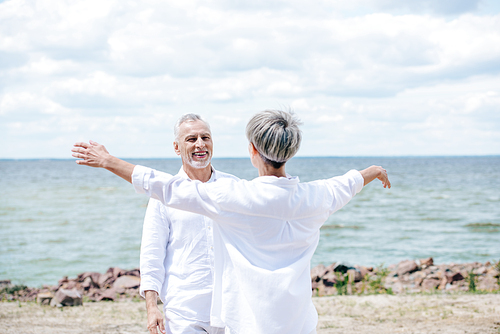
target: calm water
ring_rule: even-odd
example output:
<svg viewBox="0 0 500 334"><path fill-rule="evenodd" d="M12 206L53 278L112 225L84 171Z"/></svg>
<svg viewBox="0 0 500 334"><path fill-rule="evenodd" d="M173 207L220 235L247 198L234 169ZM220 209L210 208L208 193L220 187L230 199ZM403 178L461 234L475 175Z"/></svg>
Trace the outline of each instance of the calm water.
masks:
<svg viewBox="0 0 500 334"><path fill-rule="evenodd" d="M370 265L391 264L406 259L417 259L431 256L439 263L500 260L500 157L462 157L418 158L295 158L287 164L287 171L305 181L342 174L350 169L362 169L373 164L383 165L388 170L393 188L384 190L377 180L369 185L344 208L330 217L323 228L319 246L314 256L312 265L342 261L354 264ZM106 171L76 165L73 160L28 160L16 161L0 160L0 278L29 285L54 284L64 275L72 277L83 271L104 271L113 266L129 269L138 267L143 218L148 198L134 193L132 186ZM213 159L215 168L248 179L258 176L248 159ZM181 166L178 159L153 160L129 160L175 174Z"/></svg>

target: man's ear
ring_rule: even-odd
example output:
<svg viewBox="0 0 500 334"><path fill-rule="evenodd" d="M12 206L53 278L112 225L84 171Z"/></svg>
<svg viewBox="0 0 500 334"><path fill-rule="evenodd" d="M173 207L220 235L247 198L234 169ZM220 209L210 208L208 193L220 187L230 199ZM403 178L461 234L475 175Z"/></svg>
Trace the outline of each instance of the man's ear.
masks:
<svg viewBox="0 0 500 334"><path fill-rule="evenodd" d="M177 155L180 155L181 152L180 152L178 143L175 140L173 143L174 150Z"/></svg>

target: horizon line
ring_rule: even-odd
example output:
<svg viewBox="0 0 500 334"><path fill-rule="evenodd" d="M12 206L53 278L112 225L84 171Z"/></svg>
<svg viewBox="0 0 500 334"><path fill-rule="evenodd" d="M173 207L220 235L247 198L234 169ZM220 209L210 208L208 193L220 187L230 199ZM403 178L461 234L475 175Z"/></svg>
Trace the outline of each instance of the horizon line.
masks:
<svg viewBox="0 0 500 334"><path fill-rule="evenodd" d="M319 159L324 158L461 158L484 157L500 157L500 154L457 155L450 155L439 154L435 155L352 155L324 156L296 156L291 159L315 158ZM0 158L0 161L20 161L49 160L74 161L78 159L74 158L62 158L40 157L34 158ZM119 159L126 160L180 160L180 157L118 157ZM222 157L213 157L212 160L223 159L251 159L248 157L237 157L224 156Z"/></svg>

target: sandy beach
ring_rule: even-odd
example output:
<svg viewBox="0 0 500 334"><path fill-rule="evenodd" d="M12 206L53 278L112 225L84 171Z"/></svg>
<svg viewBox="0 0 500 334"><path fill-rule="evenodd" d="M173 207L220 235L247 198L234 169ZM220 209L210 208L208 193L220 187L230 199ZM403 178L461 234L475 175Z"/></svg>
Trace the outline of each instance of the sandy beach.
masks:
<svg viewBox="0 0 500 334"><path fill-rule="evenodd" d="M382 295L317 297L313 299L319 314L318 333L368 333L372 334L401 333L441 333L457 334L464 333L500 333L500 294L426 294L421 295ZM52 333L56 334L73 333L146 333L146 304L142 301L131 301L86 303L82 306L57 308L39 305L33 302L0 302L0 333L35 333L39 334Z"/></svg>

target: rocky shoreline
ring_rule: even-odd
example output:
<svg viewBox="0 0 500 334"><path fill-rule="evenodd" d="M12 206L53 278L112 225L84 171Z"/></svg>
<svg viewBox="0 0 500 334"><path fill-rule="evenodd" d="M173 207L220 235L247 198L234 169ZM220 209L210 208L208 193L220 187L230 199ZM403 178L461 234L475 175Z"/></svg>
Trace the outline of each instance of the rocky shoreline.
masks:
<svg viewBox="0 0 500 334"><path fill-rule="evenodd" d="M432 258L417 260L408 260L386 267L381 266L376 268L340 263L334 263L328 266L318 265L311 270L313 296L346 295L395 294L413 294L425 292L445 292L463 291L500 292L500 261L495 263L482 263L446 264L436 265ZM19 285L14 285L8 280L0 281L0 301L36 302L42 305L63 306L76 306L86 302L112 301L127 300L139 298L140 274L139 269L127 270L112 266L105 273L91 272L80 273L76 278L63 277L55 286L44 285L41 289Z"/></svg>
<svg viewBox="0 0 500 334"><path fill-rule="evenodd" d="M488 262L484 263L444 264L438 265L434 264L433 257L419 260L408 260L386 267L381 266L377 268L360 266L351 266L340 263L334 263L328 266L318 265L311 270L311 274L313 293L317 296L321 296L345 294L397 294L431 292L437 291L446 292L460 291L471 292L479 291L488 292L500 292L500 261L493 263Z"/></svg>

